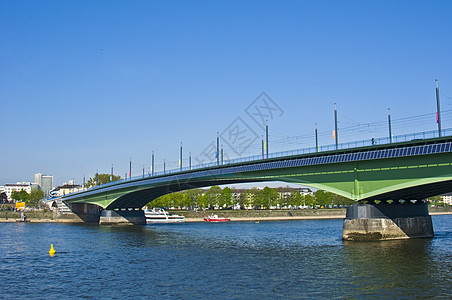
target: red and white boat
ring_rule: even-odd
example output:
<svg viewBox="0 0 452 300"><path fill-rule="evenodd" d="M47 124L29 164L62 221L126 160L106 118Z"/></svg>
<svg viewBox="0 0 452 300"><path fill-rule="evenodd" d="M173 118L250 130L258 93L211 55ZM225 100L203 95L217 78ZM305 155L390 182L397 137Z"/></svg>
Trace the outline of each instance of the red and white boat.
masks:
<svg viewBox="0 0 452 300"><path fill-rule="evenodd" d="M213 215L207 216L204 217L204 221L209 222L226 222L231 220L228 218L219 217L219 216L215 214L211 214Z"/></svg>

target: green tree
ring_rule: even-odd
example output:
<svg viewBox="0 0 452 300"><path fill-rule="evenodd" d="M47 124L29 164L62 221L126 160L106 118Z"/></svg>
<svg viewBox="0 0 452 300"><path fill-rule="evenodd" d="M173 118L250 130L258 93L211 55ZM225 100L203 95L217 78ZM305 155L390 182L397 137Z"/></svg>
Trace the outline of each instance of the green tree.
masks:
<svg viewBox="0 0 452 300"><path fill-rule="evenodd" d="M317 205L319 205L324 206L324 207L333 203L334 194L330 192L326 192L322 190L317 190L314 194L315 196Z"/></svg>
<svg viewBox="0 0 452 300"><path fill-rule="evenodd" d="M241 209L243 209L249 205L249 204L247 200L247 196L246 192L242 192L244 193L240 193L239 196L238 203Z"/></svg>
<svg viewBox="0 0 452 300"><path fill-rule="evenodd" d="M258 197L258 195L260 191L256 188L251 188L253 189L249 189L246 191L248 202L250 206L254 207L254 209L260 209L261 207L260 200Z"/></svg>
<svg viewBox="0 0 452 300"><path fill-rule="evenodd" d="M111 182L117 181L121 179L121 177L119 176L108 174L100 174L96 173L94 177L90 177L85 185L87 188L98 185L105 184Z"/></svg>
<svg viewBox="0 0 452 300"><path fill-rule="evenodd" d="M204 194L199 196L198 201L197 203L199 208L204 209L208 208L209 206L208 202L208 198L206 194Z"/></svg>
<svg viewBox="0 0 452 300"><path fill-rule="evenodd" d="M189 199L190 203L188 206L191 208L196 207L194 206L198 205L199 198L200 198L202 194L202 190L198 188L196 189L191 189L186 191L185 193Z"/></svg>
<svg viewBox="0 0 452 300"><path fill-rule="evenodd" d="M334 194L334 199L333 201L334 205L338 205L347 206L355 203L356 202L350 199L340 195Z"/></svg>
<svg viewBox="0 0 452 300"><path fill-rule="evenodd" d="M163 195L153 200L147 204L147 206L152 208L161 207L168 207L170 203L169 196L168 194L164 195Z"/></svg>
<svg viewBox="0 0 452 300"><path fill-rule="evenodd" d="M303 196L301 195L299 191L296 190L292 192L289 201L290 199L289 204L292 206L297 207L302 205L304 200Z"/></svg>
<svg viewBox="0 0 452 300"><path fill-rule="evenodd" d="M20 201L20 195L18 191L14 190L11 193L11 194L10 198L16 202Z"/></svg>
<svg viewBox="0 0 452 300"><path fill-rule="evenodd" d="M21 202L23 202L28 203L30 198L30 194L28 193L23 189L21 189L21 191L19 193L19 197Z"/></svg>
<svg viewBox="0 0 452 300"><path fill-rule="evenodd" d="M30 206L37 207L40 201L44 198L44 194L42 190L37 189L33 189L30 193L30 198L27 204L25 205Z"/></svg>
<svg viewBox="0 0 452 300"><path fill-rule="evenodd" d="M310 194L306 194L304 197L305 205L311 207L311 208L315 207L316 203L316 200L314 196Z"/></svg>
<svg viewBox="0 0 452 300"><path fill-rule="evenodd" d="M205 196L207 197L207 207L212 208L220 205L220 198L222 193L222 189L218 186L213 186L206 192Z"/></svg>
<svg viewBox="0 0 452 300"><path fill-rule="evenodd" d="M221 208L230 207L233 205L232 195L232 191L229 187L225 187L222 191L219 198L219 205Z"/></svg>
<svg viewBox="0 0 452 300"><path fill-rule="evenodd" d="M277 190L273 188L265 187L264 189L259 191L257 195L257 205L262 206L267 209L272 206L276 205L277 202L279 198L279 194Z"/></svg>

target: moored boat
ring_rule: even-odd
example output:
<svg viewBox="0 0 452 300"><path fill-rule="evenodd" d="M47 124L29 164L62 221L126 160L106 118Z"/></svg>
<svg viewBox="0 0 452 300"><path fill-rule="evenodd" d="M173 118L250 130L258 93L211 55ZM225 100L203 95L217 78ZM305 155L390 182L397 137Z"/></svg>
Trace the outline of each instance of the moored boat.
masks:
<svg viewBox="0 0 452 300"><path fill-rule="evenodd" d="M213 215L207 216L204 217L204 221L209 222L226 222L231 220L228 218L219 217L219 216L215 214L211 214Z"/></svg>
<svg viewBox="0 0 452 300"><path fill-rule="evenodd" d="M155 208L150 211L146 208L144 211L146 219L146 223L148 224L161 223L180 223L185 222L185 218L184 216L174 215L170 214L163 209L159 208Z"/></svg>

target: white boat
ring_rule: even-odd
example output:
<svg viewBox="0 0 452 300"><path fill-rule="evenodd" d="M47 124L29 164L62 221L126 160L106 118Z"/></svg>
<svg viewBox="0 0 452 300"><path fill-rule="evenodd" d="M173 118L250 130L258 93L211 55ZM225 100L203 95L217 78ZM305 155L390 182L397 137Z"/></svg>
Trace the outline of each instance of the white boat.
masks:
<svg viewBox="0 0 452 300"><path fill-rule="evenodd" d="M150 211L146 208L144 211L146 219L147 224L164 223L180 223L185 221L185 217L184 216L174 215L170 214L163 209L159 208L155 208Z"/></svg>

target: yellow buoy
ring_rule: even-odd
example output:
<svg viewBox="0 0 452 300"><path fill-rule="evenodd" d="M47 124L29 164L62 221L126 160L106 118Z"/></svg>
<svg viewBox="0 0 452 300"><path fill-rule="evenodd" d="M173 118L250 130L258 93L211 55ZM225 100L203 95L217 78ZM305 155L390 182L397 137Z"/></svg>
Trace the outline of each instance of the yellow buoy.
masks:
<svg viewBox="0 0 452 300"><path fill-rule="evenodd" d="M54 249L53 244L51 244L51 247L49 251L50 256L54 256L54 255L56 251Z"/></svg>

